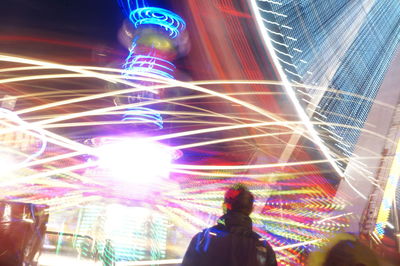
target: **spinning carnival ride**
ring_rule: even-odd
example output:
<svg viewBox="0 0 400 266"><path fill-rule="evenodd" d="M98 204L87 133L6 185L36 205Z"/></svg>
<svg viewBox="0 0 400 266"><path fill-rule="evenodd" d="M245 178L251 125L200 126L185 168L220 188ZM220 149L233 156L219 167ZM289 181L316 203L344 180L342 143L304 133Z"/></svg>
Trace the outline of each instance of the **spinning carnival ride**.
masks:
<svg viewBox="0 0 400 266"><path fill-rule="evenodd" d="M174 63L181 53L186 24L181 17L169 10L148 5L145 1L119 1L127 17L122 29L129 44L126 60L120 58L122 69L61 64L15 56L0 55L2 65L1 72L11 76L0 80L1 84L12 86L18 84L38 89L34 93L14 94L17 101L33 100L11 111L2 109L1 132L2 155L14 166L1 169L3 199L48 205L49 219L47 236L42 256L44 261L54 259L55 264L74 256L85 262L96 261L108 265L129 263L134 264L179 263L191 237L204 227L213 225L220 214L224 190L234 183L241 182L249 186L256 196L256 206L252 217L255 230L269 241L277 253L280 265L302 264L308 252L323 245L330 236L347 228L349 213L342 210L349 203L336 196L336 183L326 178L319 166L328 160L311 158L306 152L317 148L304 142L296 145L295 160L281 162L271 150L288 144L290 138L305 123L296 118L289 120L285 116L246 100L248 95L254 95L261 101L266 97L287 97L281 88L286 84L276 81L223 80L186 82L175 79L176 68ZM263 153L266 161L236 159L236 154ZM73 78L75 91L64 88ZM170 96L170 92L177 90L191 93ZM230 112L230 106L239 106L243 112ZM317 90L322 88L301 84L302 88ZM241 91L226 91L228 87L241 87ZM214 102L213 106L204 106L207 101ZM38 95L44 102L34 102ZM310 142L314 139L304 134Z"/></svg>

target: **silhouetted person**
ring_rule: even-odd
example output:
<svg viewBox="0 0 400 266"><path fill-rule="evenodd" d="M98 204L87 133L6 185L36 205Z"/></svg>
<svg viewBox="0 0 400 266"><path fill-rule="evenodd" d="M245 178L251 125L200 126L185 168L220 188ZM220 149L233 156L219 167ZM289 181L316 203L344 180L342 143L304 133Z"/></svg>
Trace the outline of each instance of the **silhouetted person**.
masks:
<svg viewBox="0 0 400 266"><path fill-rule="evenodd" d="M309 266L379 266L380 264L378 258L370 248L363 244L357 239L353 236L349 234L340 234L331 240L325 247L320 250L314 252L310 255L309 260L307 264Z"/></svg>
<svg viewBox="0 0 400 266"><path fill-rule="evenodd" d="M216 226L206 229L199 233L192 239L183 259L182 266L273 266L277 265L274 251L264 238L252 231L252 222L249 216L253 209L254 196L243 184L236 184L225 193L223 208L225 214L219 218Z"/></svg>
<svg viewBox="0 0 400 266"><path fill-rule="evenodd" d="M379 266L379 263L376 257L370 249L366 246L357 241L342 240L333 247L329 252L325 262L324 262L323 266L335 266L339 265L346 266Z"/></svg>

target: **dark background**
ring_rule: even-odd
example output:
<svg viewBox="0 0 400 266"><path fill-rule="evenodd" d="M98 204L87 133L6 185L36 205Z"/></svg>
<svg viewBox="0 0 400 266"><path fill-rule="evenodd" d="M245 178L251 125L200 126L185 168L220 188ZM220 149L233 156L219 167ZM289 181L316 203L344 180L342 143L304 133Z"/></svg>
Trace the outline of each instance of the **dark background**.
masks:
<svg viewBox="0 0 400 266"><path fill-rule="evenodd" d="M80 38L97 39L107 41L111 41L116 39L116 34L124 18L123 12L119 6L118 0L0 0L0 34L11 34L26 33L26 31L39 31L57 34L70 34ZM151 5L169 8L169 3L174 1L156 1L146 1Z"/></svg>

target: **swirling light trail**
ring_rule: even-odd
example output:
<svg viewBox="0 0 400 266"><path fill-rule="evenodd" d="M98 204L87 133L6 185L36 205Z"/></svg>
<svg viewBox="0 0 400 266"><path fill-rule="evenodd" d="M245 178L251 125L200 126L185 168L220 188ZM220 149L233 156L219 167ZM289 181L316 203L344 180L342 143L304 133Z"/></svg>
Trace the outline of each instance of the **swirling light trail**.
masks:
<svg viewBox="0 0 400 266"><path fill-rule="evenodd" d="M59 112L46 113L59 107L79 105L85 107L86 102L142 90L153 90L178 87L199 92L201 95L156 100L148 103L179 104L196 111L165 111L170 117L168 122L186 124L186 122L214 124L213 128L205 128L149 137L149 139L162 140L190 137L211 132L223 132L246 128L254 128L260 132L256 134L245 134L238 132L239 136L229 136L225 138L192 140L188 143L178 144L170 149L188 149L225 142L235 142L266 137L275 137L295 132L297 126L302 125L304 121L287 121L280 117L236 97L260 93L252 92L225 94L201 86L232 84L260 84L281 86L283 82L263 81L212 81L182 82L140 73L129 79L122 78L116 69L81 66L69 66L35 60L0 55L0 60L35 65L37 70L50 69L56 71L63 70L69 72L45 75L41 74L0 79L0 83L14 83L60 78L64 79L81 78L86 82L88 78L100 79L108 82L125 84L131 88L122 90L77 97L73 94L64 92L53 102L18 110L14 113L22 116L27 125L15 126L12 130L24 130L32 126L40 128L47 140L48 144L59 148L58 152L45 151L44 156L21 165L19 170L30 170L22 176L9 176L9 180L0 185L0 191L4 196L13 199L17 197L25 198L32 202L45 202L51 205L52 210L60 212L80 203L98 200L102 197L92 194L104 191L106 196L113 195L101 181L88 178L82 171L96 166L97 162L82 163L80 156L87 154L95 154L94 148L47 130L53 127L69 126L79 128L85 125L104 125L113 121L66 121L70 119L93 116L122 114L124 108L141 105L115 106L71 113ZM193 214L193 210L212 217L217 215L224 188L234 182L241 181L246 182L255 187L262 186L262 190L253 189L260 200L259 208L263 208L263 214L254 216L257 228L261 234L267 236L281 256L290 257L302 252L305 245L318 246L323 244L324 240L330 232L339 231L346 225L345 218L349 214L337 214L331 217L321 215L335 210L340 211L344 203L334 197L334 190L320 179L316 168L306 168L316 164L328 162L325 160L311 160L305 159L286 163L269 163L228 165L224 163L213 165L175 164L173 172L186 177L183 189L171 189L154 204L161 212L167 214L176 223L181 225L185 232L193 233L207 220ZM245 107L258 116L242 118L242 114L229 114L219 113L182 103L180 100L213 97L227 103L235 103ZM305 167L287 174L280 173L275 169L297 169L301 166ZM44 199L33 195L46 195L48 187L53 189L52 194ZM152 82L155 84L148 87L141 86L140 81ZM373 136L383 138L379 134L365 130ZM10 129L1 129L0 134L10 132ZM30 94L45 97L46 93ZM252 172L248 170L261 169L263 172ZM69 167L54 166L56 162ZM14 185L19 185L16 190L8 188ZM278 222L283 226L277 227L273 225ZM346 159L337 157L338 162ZM24 183L32 185L24 187Z"/></svg>
<svg viewBox="0 0 400 266"><path fill-rule="evenodd" d="M310 120L305 111L302 107L299 100L296 96L293 88L290 83L279 62L279 59L273 46L272 41L265 27L263 27L263 19L258 11L259 8L257 4L256 0L250 0L253 15L255 18L257 23L258 29L262 37L264 43L268 51L271 56L272 60L277 71L284 84L283 86L293 105L297 111L300 118L304 123L309 133L320 148L323 153L329 161L332 166L341 177L344 177L344 173L342 169L338 166L334 158L319 136L317 131L314 128L310 121Z"/></svg>
<svg viewBox="0 0 400 266"><path fill-rule="evenodd" d="M137 29L141 25L157 25L163 27L169 34L170 38L175 38L186 28L186 24L182 18L173 12L162 8L152 7L143 7L141 8L137 8L131 11L129 18Z"/></svg>
<svg viewBox="0 0 400 266"><path fill-rule="evenodd" d="M49 104L28 109L19 111L16 113L20 114L58 106L65 104L74 103L87 100L91 100L104 97L115 95L119 93L127 93L141 90L142 89L134 89L122 90L113 92L105 93L99 95L82 97L54 103ZM110 82L124 82L123 80L116 78L118 76L111 76L102 74L99 78L108 80ZM81 72L78 68L59 65L60 69L72 69L77 72ZM7 80L7 82L14 82L19 81L26 80L26 76L25 78L18 78L11 80ZM256 83L271 84L283 84L278 82L272 82L264 81L262 82L258 82ZM242 101L237 102L235 98L229 96L225 96L230 100L232 100L237 103L243 103ZM160 87L171 87L179 85L174 83L174 85L166 86L164 85L154 86L155 88ZM218 93L214 93L210 90L206 90L207 92L211 92L211 95L216 96L222 96ZM11 61L25 62L26 61L20 58L17 61L14 57ZM209 82L197 82L200 84L213 84L213 80ZM90 74L86 73L87 76L94 77L95 73L91 72ZM266 114L263 110L261 113L271 118L270 114ZM234 82L230 81L229 83L244 83L247 81ZM227 82L222 81L214 82L215 83L225 83ZM130 81L130 85L136 86L138 85L131 82ZM53 69L58 64L51 64ZM44 76L43 78L49 78L49 76ZM86 113L83 115L90 115L90 113ZM31 59L28 63L33 63ZM161 79L161 83L166 81ZM244 106L249 107L248 105L244 104ZM0 80L0 82L4 82L4 80ZM198 89L202 92L204 90ZM8 60L11 57L7 57ZM37 60L35 63L39 63ZM44 65L48 65L45 62ZM157 81L160 81L158 78ZM373 134L373 132L369 132Z"/></svg>
<svg viewBox="0 0 400 266"><path fill-rule="evenodd" d="M35 136L36 137L41 141L41 145L39 149L35 152L27 157L26 159L19 163L21 165L26 163L41 155L45 150L47 145L47 140L42 130L24 121L14 113L6 109L2 108L0 108L0 122L1 125L11 128L14 132L16 128L18 128L18 132L22 132L26 134ZM17 127L15 126L2 121L2 120L6 119L15 123L21 125Z"/></svg>
<svg viewBox="0 0 400 266"><path fill-rule="evenodd" d="M24 113L29 111L33 111L41 109L53 107L58 106L62 104L74 103L75 102L81 101L94 99L108 96L113 95L114 95L119 92L118 91L110 93L105 93L101 95L98 95L94 97L92 96L88 96L75 99L73 99L61 102L58 102L47 105L42 106L38 108L38 107L28 110L21 110L17 113ZM131 89L133 90L128 90L128 92L139 90L141 89ZM85 115L90 115L89 113L85 113ZM115 81L114 77L111 81ZM93 73L89 75L91 76L94 74ZM24 80L23 78L19 80ZM42 77L45 78L49 78L47 77ZM13 80L14 82L17 80ZM173 86L175 85L170 85Z"/></svg>
<svg viewBox="0 0 400 266"><path fill-rule="evenodd" d="M210 80L208 81L192 81L187 83L200 86L209 85L227 85L231 84L258 85L273 85L282 86L286 83L282 81L268 80ZM392 109L395 107L382 101L374 100L365 96L346 91L307 84L299 84L291 83L291 87L298 87L315 90L331 92L337 94L349 96L367 101L372 101L376 104L388 108ZM3 72L24 71L29 70L46 70L57 69L68 70L57 66L62 66L61 64L49 63L54 66L49 65L44 61L33 60L32 62L39 62L39 66L24 67L6 68L0 69L0 73ZM108 72L121 73L121 69L115 68L84 66L73 66L69 65L70 70L74 68L77 70L81 69L86 70L90 70L104 72ZM255 94L266 95L283 94L283 92L238 92L234 93L228 93L228 95L246 95ZM150 79L151 75L147 74L146 77L139 75L142 81L151 82L163 83L164 80L159 77L156 79ZM92 73L86 76L102 79L104 77L98 77ZM154 91L163 87L156 86L152 89L151 85L149 90ZM133 74L138 74L133 70L123 70ZM111 77L117 78L121 75L108 75ZM0 57L0 61L16 62L15 61L3 60ZM28 97L25 95L20 95L16 98L24 97ZM58 93L63 90L58 90L52 93ZM117 81L123 84L130 85L122 82L124 81ZM112 80L104 79L109 82L113 82ZM24 81L24 76L22 79L17 81ZM134 79L134 76L127 79ZM10 57L13 58L22 58L18 57ZM201 97L209 97L207 96L198 96ZM137 82L134 86L138 86ZM340 98L332 98L336 100ZM70 90L65 92L71 92ZM44 94L49 92L43 92ZM24 62L16 61L22 63Z"/></svg>

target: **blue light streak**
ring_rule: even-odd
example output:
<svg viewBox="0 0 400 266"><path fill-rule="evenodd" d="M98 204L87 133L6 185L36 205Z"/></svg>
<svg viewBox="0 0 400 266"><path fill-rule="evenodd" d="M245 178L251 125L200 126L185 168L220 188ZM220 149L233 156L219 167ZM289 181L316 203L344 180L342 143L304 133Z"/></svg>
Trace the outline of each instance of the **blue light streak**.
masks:
<svg viewBox="0 0 400 266"><path fill-rule="evenodd" d="M159 127L159 128L163 128L163 123L161 115L156 111L150 108L140 107L136 107L134 108L130 108L123 116L122 122L123 121L128 121L149 122L153 123Z"/></svg>
<svg viewBox="0 0 400 266"><path fill-rule="evenodd" d="M168 61L154 56L146 55L135 54L132 51L129 56L128 56L124 65L126 72L124 73L130 75L136 72L149 73L167 78L174 79L173 73L175 69L175 67L172 63Z"/></svg>
<svg viewBox="0 0 400 266"><path fill-rule="evenodd" d="M166 32L169 33L170 38L175 38L186 28L186 24L182 18L176 14L168 10L162 8L152 7L145 7L139 8L134 10L130 12L129 19L134 25L136 29L141 25L152 25L159 26L163 27Z"/></svg>
<svg viewBox="0 0 400 266"><path fill-rule="evenodd" d="M127 17L129 17L130 12L138 8L145 7L147 6L146 1L147 0L135 0L135 3L132 3L133 0L118 0L120 6L124 12Z"/></svg>
<svg viewBox="0 0 400 266"><path fill-rule="evenodd" d="M157 7L149 7L145 0L118 0L119 4L136 29L140 30L146 27L159 27L169 39L175 39L186 29L186 23L180 16L169 10ZM146 44L139 43L139 40L147 34L139 31L135 38L133 39L129 54L125 60L123 76L133 76L140 73L146 73L165 78L174 79L175 65L172 63L159 55L165 53L158 49L155 42ZM164 127L163 126L162 116L157 111L150 108L140 107L135 107L127 110L123 117L122 121L139 121L152 123L160 128ZM138 101L142 101L143 97L132 97ZM154 94L147 98L152 99L158 96Z"/></svg>

